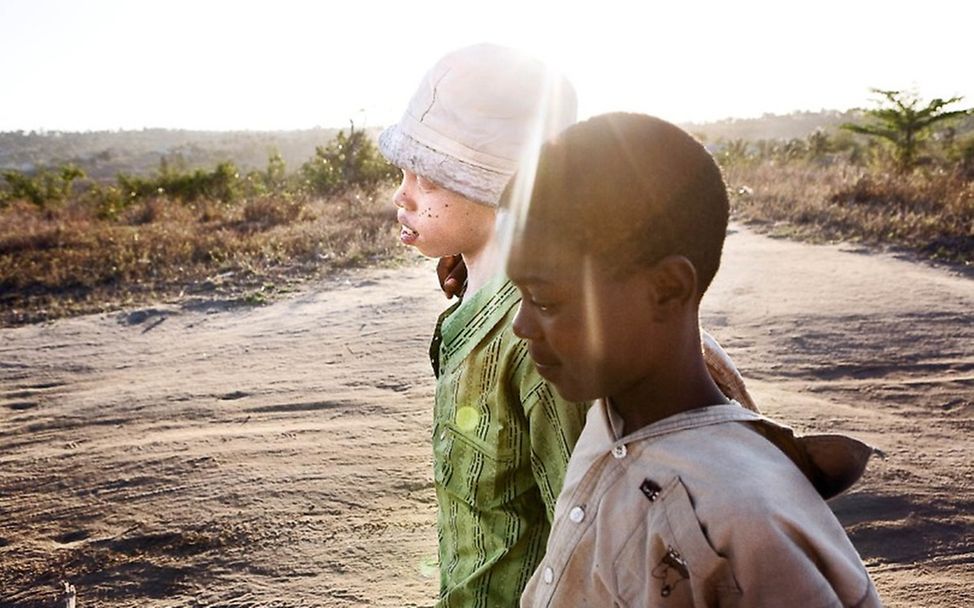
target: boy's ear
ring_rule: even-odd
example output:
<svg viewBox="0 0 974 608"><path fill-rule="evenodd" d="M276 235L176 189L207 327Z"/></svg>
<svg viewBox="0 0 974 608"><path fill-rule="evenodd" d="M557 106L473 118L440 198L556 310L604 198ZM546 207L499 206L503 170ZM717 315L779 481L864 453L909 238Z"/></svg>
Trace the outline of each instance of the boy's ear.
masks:
<svg viewBox="0 0 974 608"><path fill-rule="evenodd" d="M652 303L658 320L664 320L669 314L683 309L695 300L697 293L697 275L695 267L686 257L679 255L672 255L664 258L653 266L650 276L652 288L651 293Z"/></svg>

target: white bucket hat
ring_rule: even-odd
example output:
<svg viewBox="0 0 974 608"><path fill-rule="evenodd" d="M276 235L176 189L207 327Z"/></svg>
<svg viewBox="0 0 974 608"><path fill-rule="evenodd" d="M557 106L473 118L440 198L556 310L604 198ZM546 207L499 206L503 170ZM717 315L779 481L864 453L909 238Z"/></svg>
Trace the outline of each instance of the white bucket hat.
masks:
<svg viewBox="0 0 974 608"><path fill-rule="evenodd" d="M399 167L425 177L476 202L496 206L507 183L527 153L537 150L544 141L575 121L577 105L574 89L566 79L535 59L508 48L487 44L480 44L451 52L438 61L424 77L399 123L384 130L379 137L379 149L388 160Z"/></svg>

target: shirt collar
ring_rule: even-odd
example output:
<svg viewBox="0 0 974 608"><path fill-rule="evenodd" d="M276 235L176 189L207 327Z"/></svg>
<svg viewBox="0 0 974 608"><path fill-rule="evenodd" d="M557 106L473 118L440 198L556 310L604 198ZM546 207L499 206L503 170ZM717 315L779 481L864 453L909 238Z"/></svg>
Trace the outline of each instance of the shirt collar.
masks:
<svg viewBox="0 0 974 608"><path fill-rule="evenodd" d="M441 365L445 365L452 360L461 360L483 340L506 315L510 309L521 300L517 288L503 275L498 275L458 305L447 311L440 324L441 352Z"/></svg>
<svg viewBox="0 0 974 608"><path fill-rule="evenodd" d="M601 411L603 423L613 444L624 444L679 431L726 422L764 420L763 416L745 408L735 401L728 403L692 409L673 415L639 429L625 436L620 436L624 425L621 417L608 403L605 399L600 399L596 405Z"/></svg>

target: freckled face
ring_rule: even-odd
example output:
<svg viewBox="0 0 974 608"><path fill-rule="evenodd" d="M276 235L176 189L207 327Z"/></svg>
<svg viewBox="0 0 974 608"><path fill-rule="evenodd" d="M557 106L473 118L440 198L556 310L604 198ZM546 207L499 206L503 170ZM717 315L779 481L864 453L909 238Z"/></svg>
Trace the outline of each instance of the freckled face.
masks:
<svg viewBox="0 0 974 608"><path fill-rule="evenodd" d="M415 247L424 255L432 258L478 251L489 241L494 225L495 208L476 203L423 177L403 169L403 179L393 198L393 202L398 209L397 218L401 225L400 240L405 244Z"/></svg>

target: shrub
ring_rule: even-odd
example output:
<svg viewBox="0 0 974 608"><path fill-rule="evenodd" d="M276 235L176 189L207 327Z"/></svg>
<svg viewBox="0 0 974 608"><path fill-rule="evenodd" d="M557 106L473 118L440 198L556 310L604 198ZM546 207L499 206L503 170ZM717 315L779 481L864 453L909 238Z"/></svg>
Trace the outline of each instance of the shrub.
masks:
<svg viewBox="0 0 974 608"><path fill-rule="evenodd" d="M399 175L398 169L386 161L379 153L376 147L363 131L354 131L354 125L347 137L342 130L329 145L316 147L315 157L302 166L301 171L307 191L320 195L330 195L344 192L350 189L359 189L369 193L375 192L377 188L396 179Z"/></svg>
<svg viewBox="0 0 974 608"><path fill-rule="evenodd" d="M7 200L26 200L40 207L45 207L48 203L64 201L71 196L73 183L77 180L85 177L85 173L73 165L68 164L61 167L57 171L41 170L32 176L18 171L8 170L0 173L7 183L9 190L3 198Z"/></svg>
<svg viewBox="0 0 974 608"><path fill-rule="evenodd" d="M232 162L220 162L213 171L196 170L191 173L178 173L163 169L156 178L144 178L119 174L118 181L120 188L132 198L142 198L161 195L168 195L184 202L192 202L206 198L228 202L232 202L238 199L241 193L240 175Z"/></svg>

